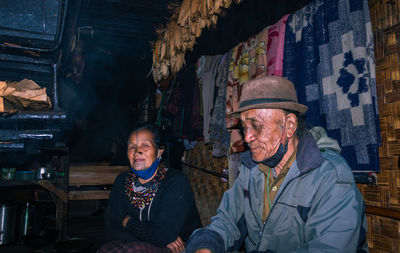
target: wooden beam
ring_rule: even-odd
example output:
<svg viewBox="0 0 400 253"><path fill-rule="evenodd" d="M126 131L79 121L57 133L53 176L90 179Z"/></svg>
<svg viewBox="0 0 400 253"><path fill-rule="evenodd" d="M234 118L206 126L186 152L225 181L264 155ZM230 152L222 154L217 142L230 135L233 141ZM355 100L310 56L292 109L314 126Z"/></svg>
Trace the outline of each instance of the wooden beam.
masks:
<svg viewBox="0 0 400 253"><path fill-rule="evenodd" d="M400 211L383 208L371 206L366 206L366 213L369 214L381 216L393 219L400 220Z"/></svg>
<svg viewBox="0 0 400 253"><path fill-rule="evenodd" d="M40 185L51 193L55 195L61 200L65 203L67 203L68 199L68 197L66 193L62 190L54 185L54 184L47 180L41 180L37 182Z"/></svg>
<svg viewBox="0 0 400 253"><path fill-rule="evenodd" d="M223 174L219 172L214 171L200 167L190 164L186 163L187 162L182 162L183 165L193 168L197 170L202 171L215 176L223 178L228 179L228 175Z"/></svg>

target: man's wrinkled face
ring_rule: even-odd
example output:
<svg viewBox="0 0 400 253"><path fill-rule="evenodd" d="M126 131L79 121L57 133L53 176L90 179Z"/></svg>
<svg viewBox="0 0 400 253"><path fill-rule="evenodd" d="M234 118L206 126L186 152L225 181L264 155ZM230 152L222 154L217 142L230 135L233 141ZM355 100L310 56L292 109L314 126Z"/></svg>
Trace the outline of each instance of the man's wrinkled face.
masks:
<svg viewBox="0 0 400 253"><path fill-rule="evenodd" d="M260 162L271 157L277 152L280 143L286 140L284 134L285 130L286 114L281 109L251 109L241 113L240 116L244 134L244 140L248 145L252 154L252 159L256 162Z"/></svg>

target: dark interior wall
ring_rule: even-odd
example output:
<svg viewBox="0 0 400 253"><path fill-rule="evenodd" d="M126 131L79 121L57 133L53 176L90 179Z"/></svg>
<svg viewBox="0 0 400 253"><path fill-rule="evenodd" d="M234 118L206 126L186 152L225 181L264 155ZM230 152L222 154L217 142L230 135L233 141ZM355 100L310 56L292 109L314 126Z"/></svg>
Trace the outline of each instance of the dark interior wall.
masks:
<svg viewBox="0 0 400 253"><path fill-rule="evenodd" d="M142 121L141 101L152 94L156 87L151 75L147 76L151 68L151 53L149 39L149 33L154 39L155 34L152 30L141 34L142 38L135 37L135 27L129 17L136 14L131 13L135 8L128 5L124 9L122 5L112 1L98 1L82 0L78 11L75 11L76 25L69 34L70 38L75 36L75 49L71 54L67 49L64 65L64 70L60 92L61 105L71 114L71 125L69 129L69 143L72 154L71 158L72 162L96 161L111 161L119 164L126 162L125 155L125 141L130 130L135 125ZM64 47L72 48L70 43Z"/></svg>
<svg viewBox="0 0 400 253"><path fill-rule="evenodd" d="M73 161L109 161L115 159L117 154L112 153L113 145L124 143L129 130L140 121L140 116L138 113L138 102L142 100L149 92L149 88L154 86L151 79L142 78L143 73L147 73L152 64L145 60L138 62L140 60L127 56L117 56L104 54L93 48L87 48L85 55L85 68L81 79L79 83L75 83L66 79L65 89L70 93L68 96L62 96L61 104L70 114L74 123L72 131L69 139L72 152L72 157ZM119 144L118 151L120 152L122 148ZM63 100L67 100L63 105Z"/></svg>

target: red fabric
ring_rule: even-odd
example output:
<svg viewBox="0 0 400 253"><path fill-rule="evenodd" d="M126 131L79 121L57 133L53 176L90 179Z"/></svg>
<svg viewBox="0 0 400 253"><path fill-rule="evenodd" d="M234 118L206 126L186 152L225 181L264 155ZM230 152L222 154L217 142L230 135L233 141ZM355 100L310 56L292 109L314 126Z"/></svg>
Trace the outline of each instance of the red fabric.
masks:
<svg viewBox="0 0 400 253"><path fill-rule="evenodd" d="M104 245L99 249L98 249L96 253L171 253L171 251L167 248L160 248L146 242L133 242L125 243L118 241L113 241Z"/></svg>

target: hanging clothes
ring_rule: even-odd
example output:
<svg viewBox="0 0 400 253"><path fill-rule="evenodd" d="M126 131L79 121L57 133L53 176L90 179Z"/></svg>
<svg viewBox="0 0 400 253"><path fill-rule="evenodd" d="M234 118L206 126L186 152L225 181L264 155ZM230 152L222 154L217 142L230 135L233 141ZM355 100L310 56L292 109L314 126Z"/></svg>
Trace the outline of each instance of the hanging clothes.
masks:
<svg viewBox="0 0 400 253"><path fill-rule="evenodd" d="M307 121L316 126L323 126L327 131L329 136L338 140L342 149L342 155L353 170L362 171L379 171L379 162L378 147L381 143L378 116L373 37L367 0L316 0L297 11L288 18L285 36L284 63L284 75L295 84L299 102L308 106Z"/></svg>
<svg viewBox="0 0 400 253"><path fill-rule="evenodd" d="M216 80L216 92L215 99L210 121L210 142L212 143L213 149L212 154L216 157L222 157L228 154L230 139L230 135L226 127L225 113L226 109L226 89L228 80L229 66L231 60L232 52L230 51L222 57L222 58L220 63L218 67L218 72Z"/></svg>
<svg viewBox="0 0 400 253"><path fill-rule="evenodd" d="M203 120L200 114L200 92L198 86L198 80L196 76L196 70L195 66L191 65L186 67L180 71L179 78L179 82L181 82L182 92L183 94L182 99L183 99L182 103L184 112L183 115L183 126L182 133L183 137L192 140L202 137L203 125Z"/></svg>
<svg viewBox="0 0 400 253"><path fill-rule="evenodd" d="M210 137L209 129L211 116L211 111L213 107L214 95L216 77L218 69L219 62L222 55L216 55L214 56L205 56L205 62L201 73L199 77L199 81L201 84L202 103L203 109L203 132L204 142L208 144Z"/></svg>

